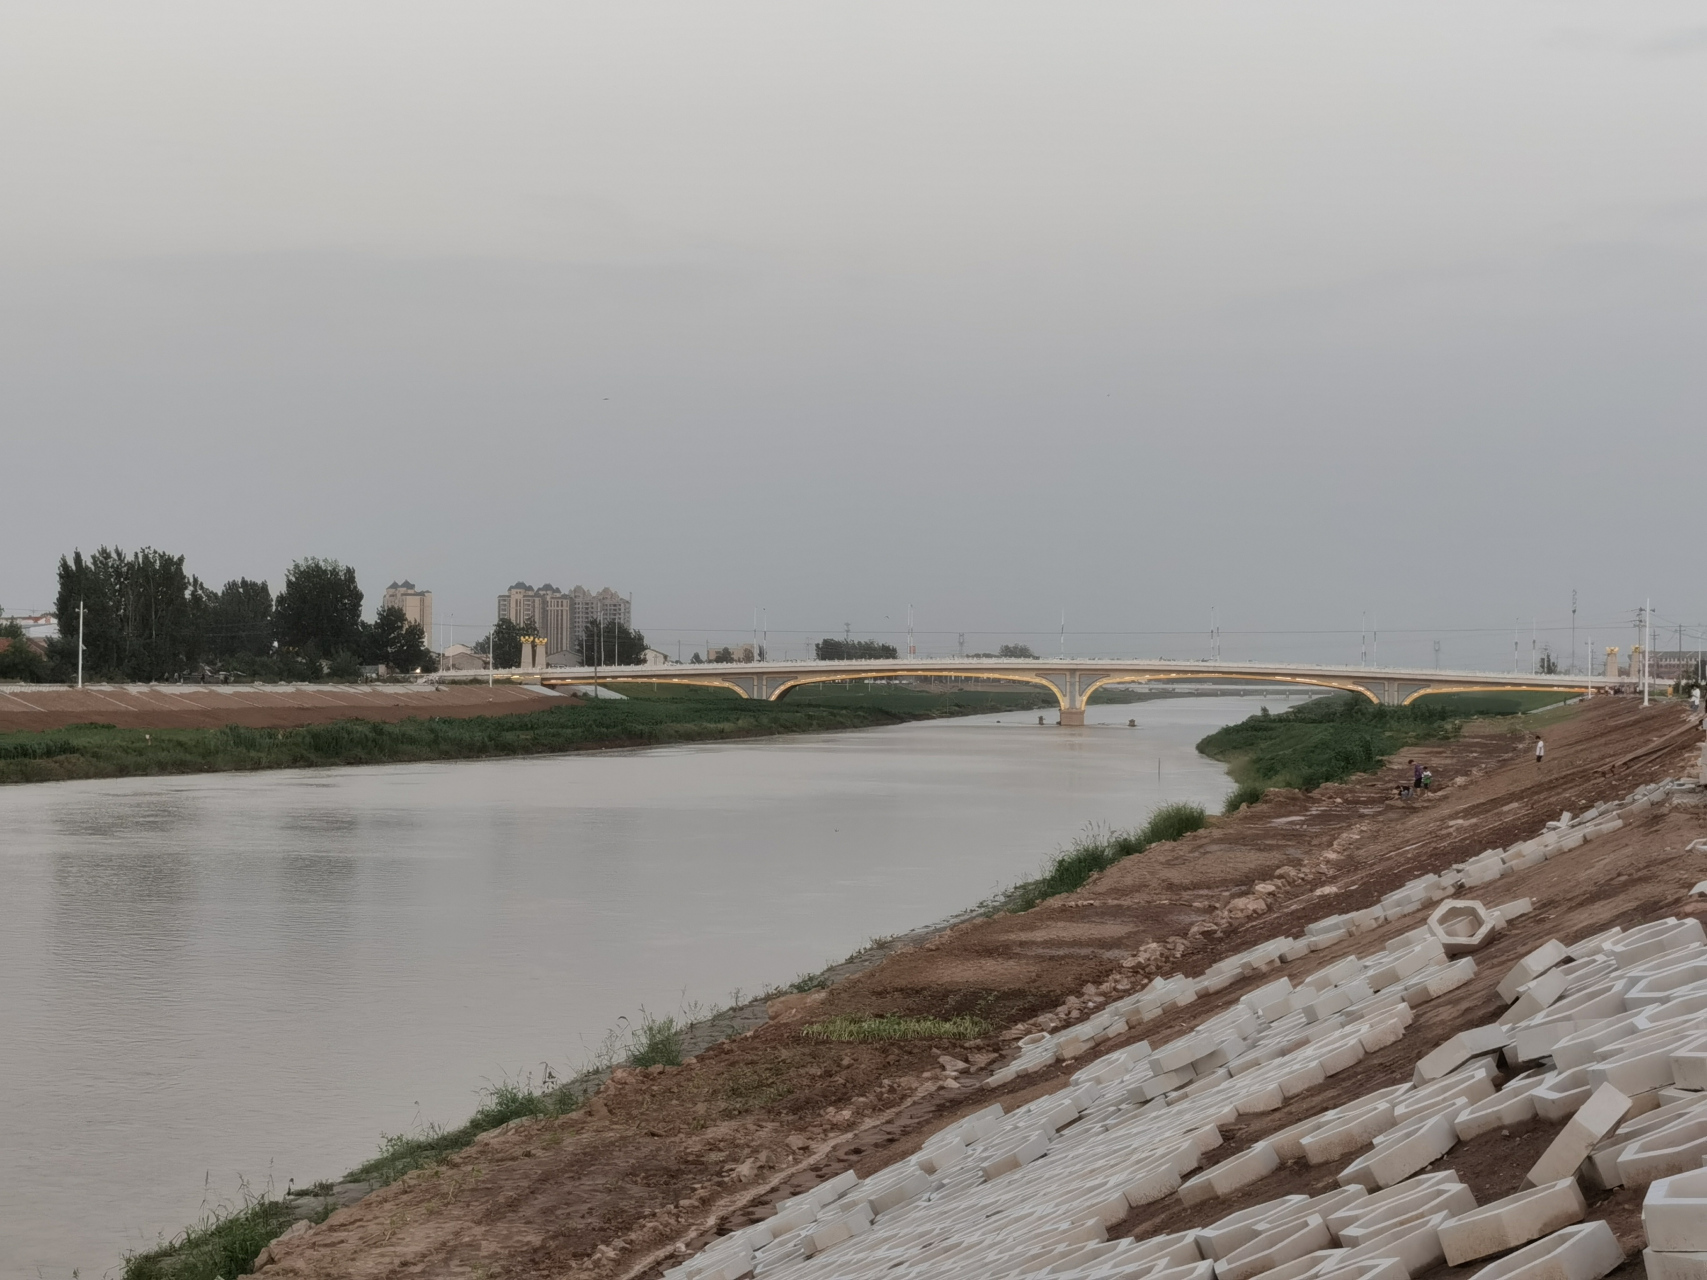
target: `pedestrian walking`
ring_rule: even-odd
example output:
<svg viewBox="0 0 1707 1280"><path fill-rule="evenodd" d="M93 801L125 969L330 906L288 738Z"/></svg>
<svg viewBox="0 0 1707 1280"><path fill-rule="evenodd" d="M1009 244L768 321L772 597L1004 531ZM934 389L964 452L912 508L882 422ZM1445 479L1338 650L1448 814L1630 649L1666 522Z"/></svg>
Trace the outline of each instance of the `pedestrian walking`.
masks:
<svg viewBox="0 0 1707 1280"><path fill-rule="evenodd" d="M1538 766L1543 764L1545 752L1545 745L1543 739L1537 738L1536 742L1535 761Z"/></svg>
<svg viewBox="0 0 1707 1280"><path fill-rule="evenodd" d="M1412 765L1412 785L1413 791L1421 789L1423 784L1424 767L1419 763L1414 760L1410 762Z"/></svg>

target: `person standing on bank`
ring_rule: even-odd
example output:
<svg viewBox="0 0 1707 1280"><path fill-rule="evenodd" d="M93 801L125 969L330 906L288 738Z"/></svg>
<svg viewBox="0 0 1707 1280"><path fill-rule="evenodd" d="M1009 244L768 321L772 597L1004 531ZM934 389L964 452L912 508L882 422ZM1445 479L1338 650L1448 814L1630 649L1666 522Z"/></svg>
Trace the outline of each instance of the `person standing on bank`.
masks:
<svg viewBox="0 0 1707 1280"><path fill-rule="evenodd" d="M1543 763L1545 751L1545 745L1543 739L1537 738L1536 742L1535 757L1536 764L1539 766Z"/></svg>

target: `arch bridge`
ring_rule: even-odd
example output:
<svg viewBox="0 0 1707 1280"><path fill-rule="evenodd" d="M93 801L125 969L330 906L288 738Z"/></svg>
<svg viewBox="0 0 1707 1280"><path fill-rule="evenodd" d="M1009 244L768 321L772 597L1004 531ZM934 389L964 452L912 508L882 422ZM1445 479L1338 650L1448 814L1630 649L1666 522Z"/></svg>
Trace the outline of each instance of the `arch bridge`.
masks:
<svg viewBox="0 0 1707 1280"><path fill-rule="evenodd" d="M896 659L878 660L684 664L645 667L563 668L492 673L496 678L548 685L637 682L728 688L749 699L780 700L794 690L815 684L913 678L998 680L1044 687L1057 699L1062 726L1083 725L1089 697L1107 685L1206 680L1273 683L1356 693L1379 705L1402 706L1430 693L1528 690L1584 694L1616 683L1603 677L1324 665L1089 659Z"/></svg>

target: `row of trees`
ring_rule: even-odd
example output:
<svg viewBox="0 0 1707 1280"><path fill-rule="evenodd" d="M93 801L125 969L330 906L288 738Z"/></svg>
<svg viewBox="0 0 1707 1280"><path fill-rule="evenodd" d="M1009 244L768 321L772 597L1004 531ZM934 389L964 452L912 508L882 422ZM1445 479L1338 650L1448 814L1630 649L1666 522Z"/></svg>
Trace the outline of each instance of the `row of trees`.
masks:
<svg viewBox="0 0 1707 1280"><path fill-rule="evenodd" d="M372 623L363 619L363 598L354 569L332 560L309 558L297 561L286 574L284 589L275 596L265 580L233 579L216 591L185 570L185 557L147 548L131 553L103 546L86 558L79 550L59 562L56 606L60 636L49 643L46 670L37 678L70 679L77 673L80 629L84 678L156 681L217 669L286 679L359 676L363 665L382 664L393 670L432 670L435 663L422 628L395 608L382 608Z"/></svg>
<svg viewBox="0 0 1707 1280"><path fill-rule="evenodd" d="M896 646L869 639L856 640L827 638L815 643L815 656L820 661L894 659L899 656Z"/></svg>

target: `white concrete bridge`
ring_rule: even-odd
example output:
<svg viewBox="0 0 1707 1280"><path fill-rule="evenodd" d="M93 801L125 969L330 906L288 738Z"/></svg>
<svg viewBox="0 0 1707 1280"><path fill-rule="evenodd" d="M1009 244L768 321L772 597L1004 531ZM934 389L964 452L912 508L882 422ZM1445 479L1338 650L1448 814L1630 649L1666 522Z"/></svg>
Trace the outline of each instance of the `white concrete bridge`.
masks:
<svg viewBox="0 0 1707 1280"><path fill-rule="evenodd" d="M1404 706L1429 693L1512 690L1556 691L1575 694L1610 688L1618 683L1603 677L1321 665L1097 659L971 659L960 658L685 664L650 666L554 668L494 672L490 679L550 685L639 682L728 688L749 699L780 700L796 688L823 683L916 678L1000 680L1046 687L1058 700L1061 725L1082 725L1089 696L1104 685L1176 681L1267 682L1353 692L1381 705ZM462 672L438 677L450 680L487 680L486 672Z"/></svg>

